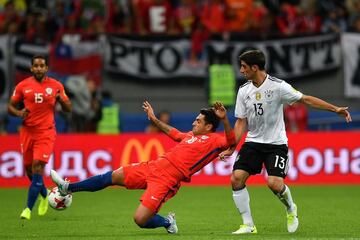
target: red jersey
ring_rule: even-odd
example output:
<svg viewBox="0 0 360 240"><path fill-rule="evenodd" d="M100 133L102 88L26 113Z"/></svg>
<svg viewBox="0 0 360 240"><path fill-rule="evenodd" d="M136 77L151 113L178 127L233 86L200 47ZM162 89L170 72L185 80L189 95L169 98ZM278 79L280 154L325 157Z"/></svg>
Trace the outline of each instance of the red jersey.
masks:
<svg viewBox="0 0 360 240"><path fill-rule="evenodd" d="M43 81L39 82L33 77L29 77L20 82L16 87L12 96L10 99L16 103L23 101L25 108L29 110L29 115L23 120L23 125L27 127L35 127L39 130L55 127L54 114L54 109L56 102L55 96L59 90L60 94L60 97L65 101L69 100L65 93L63 85L58 81L54 79L49 77L45 77Z"/></svg>
<svg viewBox="0 0 360 240"><path fill-rule="evenodd" d="M191 176L216 158L220 152L226 149L235 143L235 138L233 130L229 136L223 136L217 133L210 133L202 135L194 135L192 131L185 133L181 132L174 128L168 133L172 138L181 142L165 153L162 157L168 159L171 164L182 173L185 177L184 181L189 181Z"/></svg>

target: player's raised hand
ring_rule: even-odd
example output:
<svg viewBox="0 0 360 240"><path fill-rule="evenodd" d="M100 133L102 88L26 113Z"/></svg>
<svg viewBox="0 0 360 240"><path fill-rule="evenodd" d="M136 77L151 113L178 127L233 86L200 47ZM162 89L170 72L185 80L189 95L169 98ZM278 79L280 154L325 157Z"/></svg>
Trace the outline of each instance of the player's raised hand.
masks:
<svg viewBox="0 0 360 240"><path fill-rule="evenodd" d="M221 119L224 119L227 115L226 116L227 112L226 109L222 103L217 101L218 102L215 102L213 106L215 110L215 114Z"/></svg>
<svg viewBox="0 0 360 240"><path fill-rule="evenodd" d="M148 101L144 101L143 103L143 107L142 105L144 112L146 112L149 120L152 120L156 118L155 114L154 113L153 109L151 105Z"/></svg>
<svg viewBox="0 0 360 240"><path fill-rule="evenodd" d="M348 110L347 111L348 107L339 107L336 109L336 113L341 116L345 118L346 122L348 122L348 123L352 121L351 115L350 114Z"/></svg>

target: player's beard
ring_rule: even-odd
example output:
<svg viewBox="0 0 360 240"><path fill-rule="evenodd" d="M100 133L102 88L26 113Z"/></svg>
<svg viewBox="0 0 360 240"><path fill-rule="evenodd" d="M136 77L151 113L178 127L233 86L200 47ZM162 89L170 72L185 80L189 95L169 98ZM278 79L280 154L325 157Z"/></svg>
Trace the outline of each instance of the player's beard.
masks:
<svg viewBox="0 0 360 240"><path fill-rule="evenodd" d="M36 80L38 81L42 81L43 77L44 79L45 74L43 73L34 73L33 75Z"/></svg>

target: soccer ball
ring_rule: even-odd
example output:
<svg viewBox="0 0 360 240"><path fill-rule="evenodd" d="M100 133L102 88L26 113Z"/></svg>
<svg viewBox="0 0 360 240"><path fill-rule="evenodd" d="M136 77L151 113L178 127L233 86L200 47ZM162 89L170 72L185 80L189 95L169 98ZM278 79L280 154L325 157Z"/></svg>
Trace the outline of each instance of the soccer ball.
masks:
<svg viewBox="0 0 360 240"><path fill-rule="evenodd" d="M54 187L51 191L48 196L48 200L49 204L53 209L58 210L64 210L70 206L72 202L72 196L73 195L69 194L65 196L62 196L59 191L57 187Z"/></svg>

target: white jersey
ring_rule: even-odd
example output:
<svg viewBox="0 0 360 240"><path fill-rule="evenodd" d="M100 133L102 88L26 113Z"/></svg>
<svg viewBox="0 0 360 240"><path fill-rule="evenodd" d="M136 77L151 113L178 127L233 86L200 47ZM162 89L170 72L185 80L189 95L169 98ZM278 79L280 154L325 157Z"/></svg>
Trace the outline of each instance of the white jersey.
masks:
<svg viewBox="0 0 360 240"><path fill-rule="evenodd" d="M239 88L237 98L235 110L235 118L247 119L248 132L245 141L248 142L252 142L281 145L282 144L287 144L287 139L283 114L283 103L291 104L301 99L303 94L295 89L289 84L284 81L271 76L267 75L265 80L259 88L253 85L252 81L249 81Z"/></svg>

